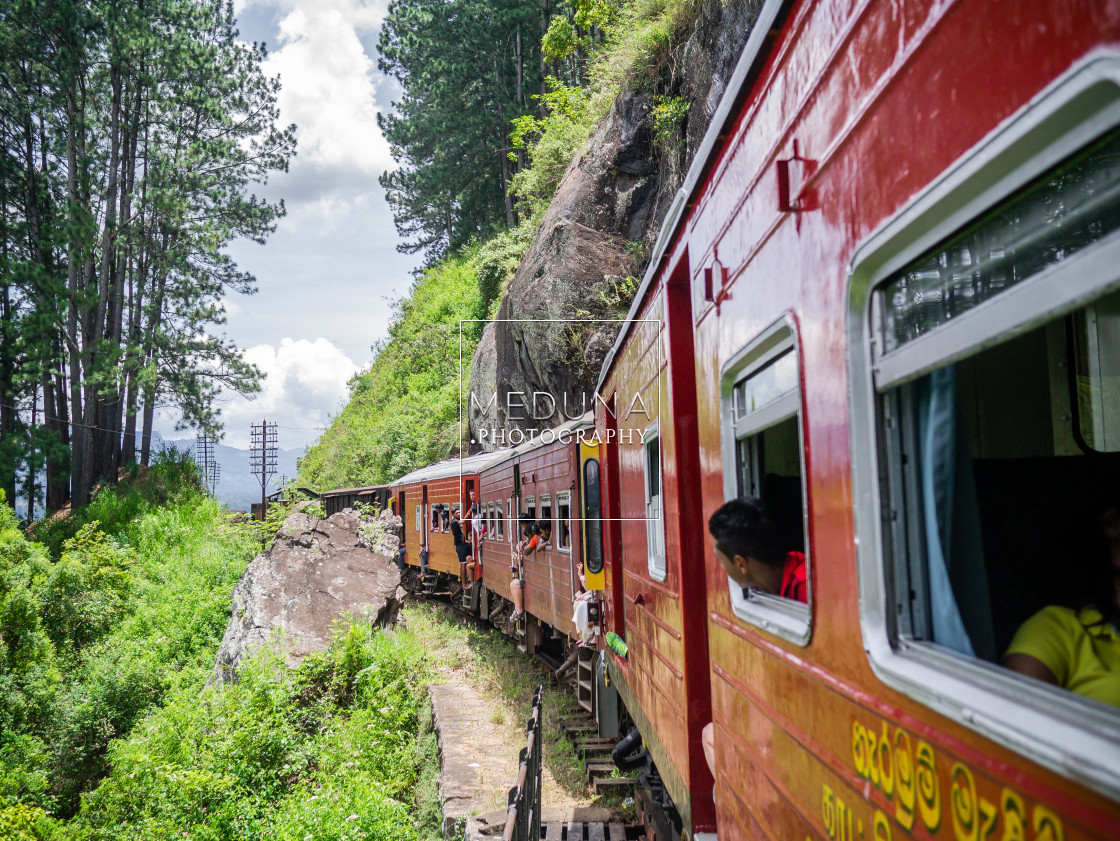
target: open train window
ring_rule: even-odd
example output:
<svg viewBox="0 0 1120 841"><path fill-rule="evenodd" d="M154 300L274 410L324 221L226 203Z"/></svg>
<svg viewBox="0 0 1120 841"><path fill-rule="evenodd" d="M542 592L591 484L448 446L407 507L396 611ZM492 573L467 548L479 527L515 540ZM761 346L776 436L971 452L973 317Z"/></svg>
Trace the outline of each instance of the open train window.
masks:
<svg viewBox="0 0 1120 841"><path fill-rule="evenodd" d="M450 532L450 506L446 504L442 504L440 507L441 528L443 532Z"/></svg>
<svg viewBox="0 0 1120 841"><path fill-rule="evenodd" d="M496 521L497 539L502 540L504 539L505 527L505 515L503 503L501 500L496 503Z"/></svg>
<svg viewBox="0 0 1120 841"><path fill-rule="evenodd" d="M663 514L662 473L659 422L655 421L644 432L642 439L643 456L642 460L645 491L645 521L647 536L648 571L653 580L665 581L667 574Z"/></svg>
<svg viewBox="0 0 1120 841"><path fill-rule="evenodd" d="M550 495L545 494L540 496L539 505L539 520L552 526L552 504ZM556 535L552 534L550 541L551 545L555 545Z"/></svg>
<svg viewBox="0 0 1120 841"><path fill-rule="evenodd" d="M530 520L537 520L536 511L536 496L531 496L526 498L525 503L525 511L526 517Z"/></svg>
<svg viewBox="0 0 1120 841"><path fill-rule="evenodd" d="M1108 575L1109 550L1101 525L1101 512L1120 503L1116 478L1120 469L1120 145L1120 63L1097 58L1056 83L1044 98L982 143L860 250L853 262L850 329L852 467L864 642L876 671L888 684L1052 768L1114 796L1120 792L1120 770L1106 759L1120 749L1120 692L1110 704L1004 669L1005 654L1022 650L1021 625L1041 610L1061 611L1087 627L1083 608L1096 604L1115 619L1115 590L1099 586Z"/></svg>
<svg viewBox="0 0 1120 841"><path fill-rule="evenodd" d="M784 318L761 333L726 364L721 379L721 419L725 499L752 496L764 501L779 531L786 552L806 553L805 527L806 517L798 355L792 322ZM727 577L733 611L740 618L801 646L808 642L811 633L809 603L742 587Z"/></svg>
<svg viewBox="0 0 1120 841"><path fill-rule="evenodd" d="M571 552L570 505L570 492L565 491L557 494L557 518L555 540L555 544L560 551Z"/></svg>
<svg viewBox="0 0 1120 841"><path fill-rule="evenodd" d="M442 504L433 504L430 509L431 515L431 530L438 532L440 529L440 513L442 508Z"/></svg>

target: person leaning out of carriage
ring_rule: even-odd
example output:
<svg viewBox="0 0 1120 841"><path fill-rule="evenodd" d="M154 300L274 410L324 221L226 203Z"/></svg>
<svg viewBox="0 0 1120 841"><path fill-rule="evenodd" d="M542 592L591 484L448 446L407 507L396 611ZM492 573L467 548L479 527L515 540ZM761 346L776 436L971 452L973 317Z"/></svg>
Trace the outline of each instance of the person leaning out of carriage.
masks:
<svg viewBox="0 0 1120 841"><path fill-rule="evenodd" d="M713 514L707 525L714 540L714 555L733 582L745 590L751 589L807 604L807 573L804 553L784 550L779 532L765 505L760 499L749 496L728 501ZM702 743L706 760L714 778L715 771L714 748L714 725L710 721L702 730Z"/></svg>
<svg viewBox="0 0 1120 841"><path fill-rule="evenodd" d="M460 564L460 579L466 586L468 582L466 565L467 559L470 554L470 545L465 536L461 522L459 509L455 509L452 513L450 528L456 553Z"/></svg>

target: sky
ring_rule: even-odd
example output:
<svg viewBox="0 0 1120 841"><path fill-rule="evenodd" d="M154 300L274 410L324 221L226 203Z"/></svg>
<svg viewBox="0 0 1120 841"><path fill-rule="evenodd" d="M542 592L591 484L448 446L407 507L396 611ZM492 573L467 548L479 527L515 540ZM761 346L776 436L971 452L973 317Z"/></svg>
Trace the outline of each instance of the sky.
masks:
<svg viewBox="0 0 1120 841"><path fill-rule="evenodd" d="M371 363L371 345L387 331L391 300L407 292L420 257L397 253L398 239L378 176L395 165L375 119L401 94L396 82L376 70L376 42L389 0L234 0L242 41L265 41L269 52L264 71L280 78L280 123L297 125L298 149L287 173L276 174L258 193L272 200L283 198L288 212L264 247L245 240L231 244L227 253L257 278L259 291L251 296L232 293L226 300L228 323L221 327L267 375L261 392L252 401L230 395L221 406L225 445L248 448L250 422L277 421L282 449L309 445L345 403L349 377ZM174 432L174 415L163 412L157 430L168 439L194 436L194 431Z"/></svg>

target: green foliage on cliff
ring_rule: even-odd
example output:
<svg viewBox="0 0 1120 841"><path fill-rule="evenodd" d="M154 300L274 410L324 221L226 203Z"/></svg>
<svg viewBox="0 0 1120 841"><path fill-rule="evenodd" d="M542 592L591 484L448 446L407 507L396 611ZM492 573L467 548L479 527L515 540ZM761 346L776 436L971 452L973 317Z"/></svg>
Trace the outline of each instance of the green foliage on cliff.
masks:
<svg viewBox="0 0 1120 841"><path fill-rule="evenodd" d="M500 288L507 258L501 249L491 249L484 260L477 245L463 255L445 259L420 274L407 297L395 301L388 337L375 344L373 365L350 381L350 401L299 464L300 484L322 489L389 482L412 469L458 454L460 447L460 388L469 389L470 364L492 299ZM484 283L480 283L480 265L484 266Z"/></svg>
<svg viewBox="0 0 1120 841"><path fill-rule="evenodd" d="M546 81L548 92L535 96L543 116L522 116L513 122L512 146L527 158L527 165L513 176L510 191L524 214L539 220L552 198L570 161L581 151L620 93L629 89L645 89L656 96L655 141L663 154L677 154L677 130L688 109L682 99L666 94L676 71L678 47L685 41L698 5L690 0L635 0L617 4L601 0L575 0L562 4L541 44L555 71Z"/></svg>

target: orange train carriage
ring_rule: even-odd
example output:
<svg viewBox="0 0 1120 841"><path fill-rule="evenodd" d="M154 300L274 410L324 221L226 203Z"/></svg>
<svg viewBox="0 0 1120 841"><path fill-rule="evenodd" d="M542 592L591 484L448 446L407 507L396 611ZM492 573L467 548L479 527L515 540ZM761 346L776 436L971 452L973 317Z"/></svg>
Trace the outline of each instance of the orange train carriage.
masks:
<svg viewBox="0 0 1120 841"><path fill-rule="evenodd" d="M529 437L518 447L442 462L408 473L389 486L393 511L402 516L407 568L419 573L422 547L428 547L428 589L463 596L463 607L485 619L501 622L505 631L529 638L528 648L552 639L558 656L576 643L576 629L573 619L578 564L585 561L587 587L601 590L603 556L599 514L598 447L582 438L595 434L589 415ZM509 572L519 535L519 516L553 523L552 545L524 560L524 593L527 621L518 629L504 621L512 609ZM486 525L486 540L472 543L472 559L478 561L471 587L464 592L450 528L451 513L464 507L469 511L478 504L478 515ZM592 618L599 616L597 602L591 609Z"/></svg>
<svg viewBox="0 0 1120 841"><path fill-rule="evenodd" d="M603 438L607 627L626 639L628 655L607 654L609 676L645 741L671 799L669 835L715 832L722 839L1120 839L1120 711L1005 670L998 663L1019 623L1046 604L1072 600L1091 563L1101 507L1116 498L1120 448L1120 45L1120 6L1114 2L771 2L767 3L663 231L625 327L603 368L597 427ZM746 493L767 500L792 549L804 548L810 568L808 605L738 588L714 559L706 519L726 500ZM715 780L703 760L701 730L715 723Z"/></svg>
<svg viewBox="0 0 1120 841"><path fill-rule="evenodd" d="M389 486L390 499L395 513L402 518L407 567L419 571L422 563L421 552L427 548L427 569L436 577L459 579L460 571L450 527L452 511L461 510L464 517L473 502L477 501L479 472L502 456L491 453L460 459L451 459L421 468L399 478Z"/></svg>

